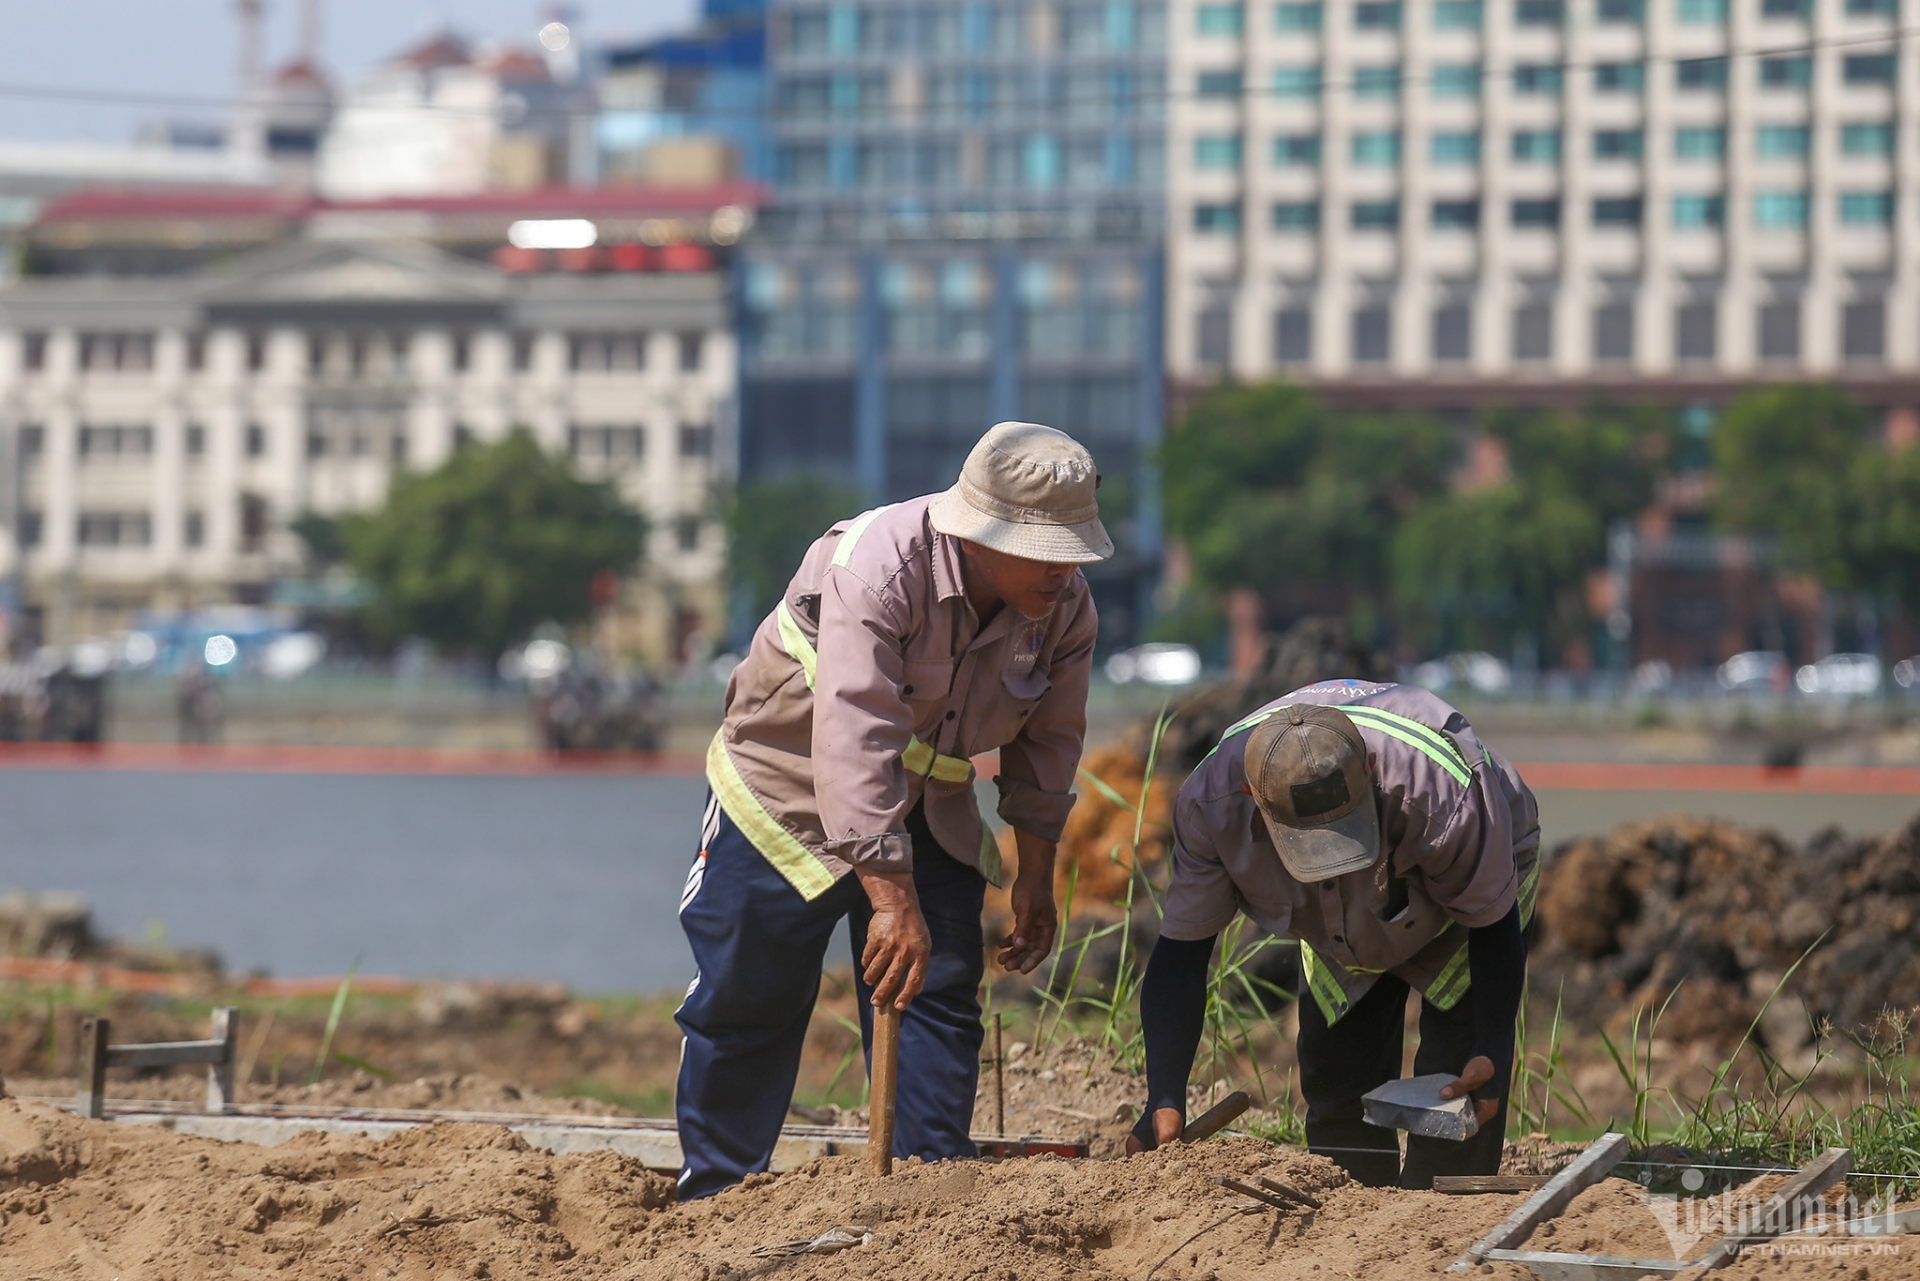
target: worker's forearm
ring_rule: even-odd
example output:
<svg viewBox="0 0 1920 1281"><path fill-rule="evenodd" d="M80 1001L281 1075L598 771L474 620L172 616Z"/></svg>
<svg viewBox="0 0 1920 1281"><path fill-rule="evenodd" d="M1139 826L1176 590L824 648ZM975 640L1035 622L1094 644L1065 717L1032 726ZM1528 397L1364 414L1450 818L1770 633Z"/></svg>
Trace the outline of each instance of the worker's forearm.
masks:
<svg viewBox="0 0 1920 1281"><path fill-rule="evenodd" d="M876 913L901 912L910 909L916 912L920 909L911 871L869 863L856 865L854 870Z"/></svg>
<svg viewBox="0 0 1920 1281"><path fill-rule="evenodd" d="M1495 1073L1491 1082L1473 1093L1480 1099L1503 1097L1511 1081L1515 1043L1515 1025L1524 989L1526 948L1517 905L1496 924L1469 930L1468 954L1473 1001L1474 1043L1470 1058L1483 1054L1493 1062Z"/></svg>
<svg viewBox="0 0 1920 1281"><path fill-rule="evenodd" d="M1137 1132L1148 1147L1153 1146L1152 1115L1157 1109L1172 1108L1185 1115L1187 1083L1204 1025L1207 973L1215 938L1187 941L1161 937L1156 944L1148 964L1141 991L1141 1015L1148 1081L1148 1104Z"/></svg>

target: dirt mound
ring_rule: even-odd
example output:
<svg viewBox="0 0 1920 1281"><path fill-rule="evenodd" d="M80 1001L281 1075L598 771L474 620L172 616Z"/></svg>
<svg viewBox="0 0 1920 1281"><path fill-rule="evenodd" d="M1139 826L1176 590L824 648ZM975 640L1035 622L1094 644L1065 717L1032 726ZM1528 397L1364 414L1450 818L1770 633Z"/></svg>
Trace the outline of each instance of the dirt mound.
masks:
<svg viewBox="0 0 1920 1281"><path fill-rule="evenodd" d="M0 1100L0 1254L7 1274L50 1281L195 1277L601 1278L654 1281L750 1276L992 1281L1292 1276L1423 1278L1443 1268L1517 1203L1517 1196L1453 1197L1358 1187L1327 1160L1232 1137L1120 1161L1041 1159L904 1165L882 1181L854 1157L824 1158L785 1176L759 1175L715 1198L676 1207L669 1180L611 1152L552 1157L501 1128L437 1124L384 1139L307 1135L273 1149L183 1137L160 1129L87 1121L45 1106ZM1633 1186L1614 1180L1585 1194L1540 1242L1544 1246L1661 1256L1660 1224ZM1217 1181L1268 1174L1322 1198L1325 1208L1313 1213L1252 1207ZM841 1253L765 1262L755 1249L816 1237L843 1224L871 1230L867 1244ZM1920 1278L1920 1239L1902 1238L1900 1254L1875 1259L1874 1277ZM1521 1281L1527 1274L1502 1266L1480 1273ZM1777 1264L1758 1263L1750 1272L1770 1277Z"/></svg>
<svg viewBox="0 0 1920 1281"><path fill-rule="evenodd" d="M586 1116L619 1115L622 1108L587 1097L551 1098L503 1081L477 1074L443 1074L406 1081L385 1082L358 1070L350 1077L328 1079L313 1085L249 1085L241 1098L247 1104L502 1113L543 1113ZM182 1073L166 1076L143 1076L124 1081L110 1078L105 1095L110 1101L135 1100L205 1103L206 1087L204 1073ZM6 1082L7 1091L19 1097L70 1099L77 1090L76 1080L13 1079Z"/></svg>
<svg viewBox="0 0 1920 1281"><path fill-rule="evenodd" d="M1771 832L1694 818L1670 818L1623 826L1604 836L1571 841L1554 852L1543 873L1533 979L1550 991L1564 978L1569 998L1610 998L1629 1007L1655 1005L1680 989L1662 1022L1662 1034L1677 1039L1730 1040L1744 1033L1780 980L1801 960L1762 1029L1774 1050L1791 1052L1810 1040L1813 1021L1826 1018L1843 1030L1869 1027L1883 1009L1910 1009L1920 1002L1920 819L1895 834L1854 838L1832 829L1798 848Z"/></svg>

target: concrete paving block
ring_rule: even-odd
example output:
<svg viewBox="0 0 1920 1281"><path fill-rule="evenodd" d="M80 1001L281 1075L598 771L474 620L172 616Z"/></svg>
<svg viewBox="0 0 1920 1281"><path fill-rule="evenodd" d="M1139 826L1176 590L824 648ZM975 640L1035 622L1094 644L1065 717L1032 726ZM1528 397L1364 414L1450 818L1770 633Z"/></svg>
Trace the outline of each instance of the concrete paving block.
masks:
<svg viewBox="0 0 1920 1281"><path fill-rule="evenodd" d="M1363 1096L1364 1119L1371 1124L1385 1128L1403 1129L1412 1134L1461 1141L1474 1137L1479 1128L1473 1113L1471 1098L1443 1099L1439 1090L1457 1078L1446 1073L1392 1080Z"/></svg>

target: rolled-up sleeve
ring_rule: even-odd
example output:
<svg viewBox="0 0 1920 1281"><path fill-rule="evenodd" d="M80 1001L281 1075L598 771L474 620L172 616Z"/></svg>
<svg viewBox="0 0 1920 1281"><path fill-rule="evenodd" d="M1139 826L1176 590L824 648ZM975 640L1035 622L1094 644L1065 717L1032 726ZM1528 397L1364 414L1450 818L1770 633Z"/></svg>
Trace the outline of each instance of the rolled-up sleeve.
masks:
<svg viewBox="0 0 1920 1281"><path fill-rule="evenodd" d="M1009 825L1049 841L1058 841L1074 802L1072 789L1084 745L1087 702L1098 616L1090 594L1082 594L1077 614L1067 624L1048 668L1049 687L1024 720L1016 738L1002 747L996 785L1000 794L998 813Z"/></svg>
<svg viewBox="0 0 1920 1281"><path fill-rule="evenodd" d="M908 623L905 603L886 599L846 566L831 566L821 583L812 739L815 791L828 852L849 864L905 871L912 866L911 840L904 827L910 792L902 757L912 734L912 713L902 694L903 640Z"/></svg>

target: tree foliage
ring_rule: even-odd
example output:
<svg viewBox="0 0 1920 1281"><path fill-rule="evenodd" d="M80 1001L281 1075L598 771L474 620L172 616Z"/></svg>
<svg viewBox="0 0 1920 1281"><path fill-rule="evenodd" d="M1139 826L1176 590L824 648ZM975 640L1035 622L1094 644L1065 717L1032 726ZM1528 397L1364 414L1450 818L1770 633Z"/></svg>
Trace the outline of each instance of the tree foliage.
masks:
<svg viewBox="0 0 1920 1281"><path fill-rule="evenodd" d="M573 624L591 617L593 579L604 571L625 572L639 560L645 531L642 517L621 502L610 484L578 479L564 460L547 454L528 434L517 432L497 443L464 446L434 473L397 476L381 509L343 519L340 534L349 564L374 591L370 622L387 637L419 636L448 649L475 652L491 660L544 622Z"/></svg>
<svg viewBox="0 0 1920 1281"><path fill-rule="evenodd" d="M1343 597L1385 595L1393 531L1403 517L1444 487L1456 447L1451 431L1427 417L1332 410L1298 387L1270 385L1219 388L1202 398L1166 442L1161 456L1168 530L1185 545L1198 584L1215 592L1249 587L1270 603L1298 595L1302 586L1335 586Z"/></svg>
<svg viewBox="0 0 1920 1281"><path fill-rule="evenodd" d="M765 616L786 587L808 547L836 522L857 514L867 506L859 491L821 474L804 473L772 479L741 482L736 490L728 514L730 573L736 591L744 597L743 607L754 622Z"/></svg>

